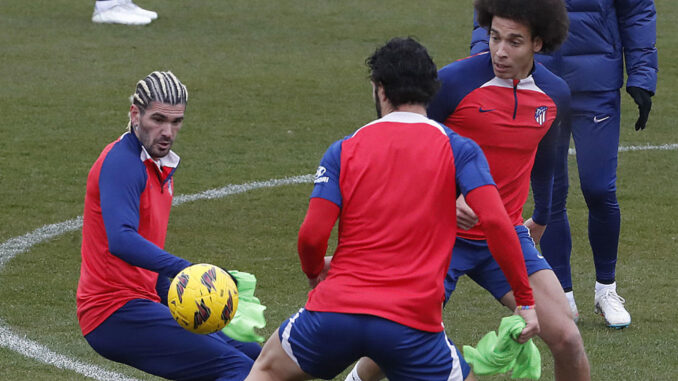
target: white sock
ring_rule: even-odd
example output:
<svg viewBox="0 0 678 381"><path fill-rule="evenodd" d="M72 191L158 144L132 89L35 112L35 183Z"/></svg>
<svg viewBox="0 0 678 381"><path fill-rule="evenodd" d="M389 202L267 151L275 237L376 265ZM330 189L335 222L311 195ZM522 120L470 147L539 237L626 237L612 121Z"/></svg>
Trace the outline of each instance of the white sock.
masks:
<svg viewBox="0 0 678 381"><path fill-rule="evenodd" d="M345 380L346 381L362 381L358 374L357 369L357 363L353 368L351 372L347 377Z"/></svg>
<svg viewBox="0 0 678 381"><path fill-rule="evenodd" d="M571 304L575 304L574 295L573 296L573 291L568 291L570 292L565 292L566 297L569 303Z"/></svg>
<svg viewBox="0 0 678 381"><path fill-rule="evenodd" d="M603 289L610 288L616 292L616 282L614 282L611 284L603 284L596 281L595 286L595 291L596 293L602 291Z"/></svg>

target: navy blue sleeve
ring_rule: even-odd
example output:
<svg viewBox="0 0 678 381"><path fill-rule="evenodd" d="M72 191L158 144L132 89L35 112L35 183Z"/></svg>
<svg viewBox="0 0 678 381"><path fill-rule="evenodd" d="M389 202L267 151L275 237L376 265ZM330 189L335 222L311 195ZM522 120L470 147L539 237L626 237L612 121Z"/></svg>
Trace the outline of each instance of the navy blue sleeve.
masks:
<svg viewBox="0 0 678 381"><path fill-rule="evenodd" d="M323 198L334 203L341 208L342 206L342 198L339 181L341 157L341 147L343 140L339 140L330 146L324 155L316 172L314 180L314 188L310 197L312 198L316 197Z"/></svg>
<svg viewBox="0 0 678 381"><path fill-rule="evenodd" d="M170 278L163 276L158 276L156 284L156 291L160 299L160 303L167 305L167 301L168 293L171 282Z"/></svg>
<svg viewBox="0 0 678 381"><path fill-rule="evenodd" d="M473 30L471 35L471 39L470 54L473 55L485 51L489 51L489 35L486 29L479 26L476 19L476 14L474 11L473 22Z"/></svg>
<svg viewBox="0 0 678 381"><path fill-rule="evenodd" d="M532 218L537 224L544 225L548 223L550 216L552 196L554 170L556 162L556 139L560 125L554 121L548 132L542 139L538 147L531 175L531 182L534 201L534 209Z"/></svg>
<svg viewBox="0 0 678 381"><path fill-rule="evenodd" d="M570 91L565 82L561 79L554 76L555 80L552 83L549 94L556 103L557 111L557 116L546 135L541 140L536 154L533 168L531 174L531 183L533 196L535 205L532 218L535 223L542 225L547 225L550 217L553 185L553 178L557 160L556 155L557 149L558 137L561 128L565 128L566 123L570 122Z"/></svg>
<svg viewBox="0 0 678 381"><path fill-rule="evenodd" d="M440 69L438 73L438 77L441 83L441 87L433 98L427 108L427 116L431 119L444 124L450 115L453 114L463 99L475 90L494 77L490 55L487 53L464 58L451 63Z"/></svg>
<svg viewBox="0 0 678 381"><path fill-rule="evenodd" d="M445 121L454 111L459 101L455 95L457 93L455 85L455 81L456 79L454 70L452 66L448 65L439 70L438 77L441 83L441 87L428 105L427 112L428 117L440 123L445 123Z"/></svg>
<svg viewBox="0 0 678 381"><path fill-rule="evenodd" d="M99 180L100 198L103 219L108 240L109 251L129 264L156 272L166 277L172 278L183 269L191 265L188 261L170 254L144 238L138 232L140 197L145 187L147 174L143 165L137 157L136 161L128 159L114 148L102 164Z"/></svg>
<svg viewBox="0 0 678 381"><path fill-rule="evenodd" d="M627 75L628 75L626 87L639 87L654 93L656 89L658 65L658 54L655 45L657 36L656 31L656 10L653 0L617 0L615 3L623 49Z"/></svg>
<svg viewBox="0 0 678 381"><path fill-rule="evenodd" d="M450 141L453 153L455 164L455 171L456 181L458 189L464 196L473 189L486 185L496 185L491 175L488 163L481 149L475 142L468 138L462 137L446 127L444 127Z"/></svg>

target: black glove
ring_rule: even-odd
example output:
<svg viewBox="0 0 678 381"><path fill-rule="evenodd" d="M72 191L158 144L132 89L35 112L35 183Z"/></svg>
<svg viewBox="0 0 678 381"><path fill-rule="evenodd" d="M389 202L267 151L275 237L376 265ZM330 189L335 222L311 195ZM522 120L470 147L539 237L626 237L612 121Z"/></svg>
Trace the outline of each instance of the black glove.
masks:
<svg viewBox="0 0 678 381"><path fill-rule="evenodd" d="M238 283L238 281L229 271L222 267L219 267L228 274L231 278L237 287L239 286Z"/></svg>
<svg viewBox="0 0 678 381"><path fill-rule="evenodd" d="M651 98L653 93L649 91L642 88L636 87L627 87L626 90L627 92L633 99L638 106L639 112L639 116L636 122L635 127L636 131L644 129L646 125L651 108L652 104Z"/></svg>

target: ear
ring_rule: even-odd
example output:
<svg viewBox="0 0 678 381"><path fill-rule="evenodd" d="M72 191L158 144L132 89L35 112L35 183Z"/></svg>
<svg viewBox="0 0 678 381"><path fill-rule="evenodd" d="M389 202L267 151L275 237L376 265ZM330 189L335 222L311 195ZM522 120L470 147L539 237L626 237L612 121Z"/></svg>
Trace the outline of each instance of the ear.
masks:
<svg viewBox="0 0 678 381"><path fill-rule="evenodd" d="M138 126L141 114L139 108L134 104L133 103L130 107L129 115L131 124L133 126Z"/></svg>
<svg viewBox="0 0 678 381"><path fill-rule="evenodd" d="M376 87L376 93L378 97L379 100L383 102L386 101L386 97L385 92L383 85L379 84L377 84Z"/></svg>
<svg viewBox="0 0 678 381"><path fill-rule="evenodd" d="M532 42L533 46L533 52L536 53L540 52L542 50L543 46L543 41L541 37L535 37Z"/></svg>

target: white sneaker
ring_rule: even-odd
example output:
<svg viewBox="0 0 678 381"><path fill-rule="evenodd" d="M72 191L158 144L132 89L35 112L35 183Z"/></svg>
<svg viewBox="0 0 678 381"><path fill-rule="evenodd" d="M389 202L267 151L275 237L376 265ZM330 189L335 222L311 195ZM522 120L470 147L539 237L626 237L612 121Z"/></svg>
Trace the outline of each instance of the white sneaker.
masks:
<svg viewBox="0 0 678 381"><path fill-rule="evenodd" d="M625 300L617 294L615 288L609 287L595 292L595 312L603 316L606 322L607 326L619 329L624 328L630 325L631 321L630 315L624 307Z"/></svg>
<svg viewBox="0 0 678 381"><path fill-rule="evenodd" d="M132 12L141 16L147 17L148 18L152 20L156 20L158 18L158 14L156 12L144 9L135 4L130 0L122 0L121 2L123 6Z"/></svg>
<svg viewBox="0 0 678 381"><path fill-rule="evenodd" d="M565 293L570 309L572 313L573 319L575 323L578 323L580 318L579 315L575 300L572 291L570 291Z"/></svg>
<svg viewBox="0 0 678 381"><path fill-rule="evenodd" d="M95 6L94 12L92 18L92 22L97 23L106 23L130 25L146 25L153 21L149 18L130 11L127 7L122 4L117 4L102 11Z"/></svg>

